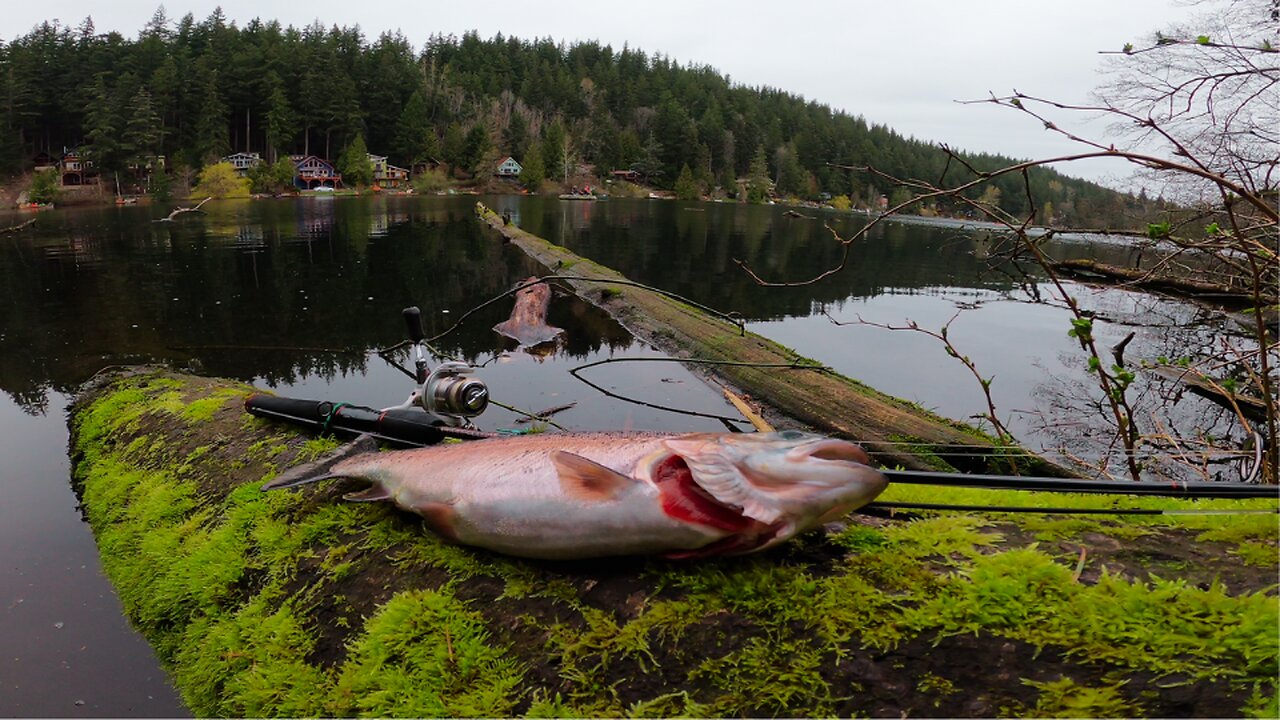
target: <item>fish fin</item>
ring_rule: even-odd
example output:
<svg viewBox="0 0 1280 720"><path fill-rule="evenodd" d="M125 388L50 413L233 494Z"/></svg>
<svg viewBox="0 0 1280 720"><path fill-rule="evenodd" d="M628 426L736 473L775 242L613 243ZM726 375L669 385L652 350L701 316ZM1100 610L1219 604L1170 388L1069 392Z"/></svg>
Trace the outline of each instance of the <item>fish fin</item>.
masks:
<svg viewBox="0 0 1280 720"><path fill-rule="evenodd" d="M289 469L263 485L262 491L293 487L309 483L345 476L340 473L331 472L334 466L343 460L356 455L377 451L377 442L371 435L365 434L336 449L328 455L316 461L299 465Z"/></svg>
<svg viewBox="0 0 1280 720"><path fill-rule="evenodd" d="M345 494L342 499L351 502L373 502L393 500L393 495L380 485L374 484L364 490Z"/></svg>
<svg viewBox="0 0 1280 720"><path fill-rule="evenodd" d="M414 508L414 511L423 517L426 525L434 532L447 540L454 542L458 541L455 524L456 516L456 511L453 506L447 503L426 503Z"/></svg>
<svg viewBox="0 0 1280 720"><path fill-rule="evenodd" d="M496 332L504 336L514 340L520 340L514 334L515 329L513 323L509 320L496 324L492 329Z"/></svg>
<svg viewBox="0 0 1280 720"><path fill-rule="evenodd" d="M564 451L553 451L550 457L558 472L562 489L566 494L579 500L592 501L609 501L615 499L624 490L638 481L584 457Z"/></svg>
<svg viewBox="0 0 1280 720"><path fill-rule="evenodd" d="M683 458L693 475L694 482L720 503L739 508L743 516L768 524L777 520L781 514L774 501L764 492L757 489L747 477L742 474L733 462L716 449L714 442L695 437L666 439L662 442L669 450Z"/></svg>

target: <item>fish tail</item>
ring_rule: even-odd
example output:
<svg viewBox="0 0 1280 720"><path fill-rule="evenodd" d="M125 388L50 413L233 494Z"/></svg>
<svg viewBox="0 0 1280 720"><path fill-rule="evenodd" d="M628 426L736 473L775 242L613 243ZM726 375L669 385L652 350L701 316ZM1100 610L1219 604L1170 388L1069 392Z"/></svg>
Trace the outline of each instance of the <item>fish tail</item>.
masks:
<svg viewBox="0 0 1280 720"><path fill-rule="evenodd" d="M293 467L262 485L261 489L265 491L293 487L335 478L346 477L343 473L333 471L335 465L344 460L356 455L377 451L377 442L371 435L363 434L351 442L341 446L329 454L315 461Z"/></svg>

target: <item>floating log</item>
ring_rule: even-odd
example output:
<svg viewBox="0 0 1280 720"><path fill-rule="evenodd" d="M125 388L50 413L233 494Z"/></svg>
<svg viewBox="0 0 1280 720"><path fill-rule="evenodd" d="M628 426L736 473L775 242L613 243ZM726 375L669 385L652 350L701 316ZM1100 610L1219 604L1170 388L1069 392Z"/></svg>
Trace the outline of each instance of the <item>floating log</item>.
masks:
<svg viewBox="0 0 1280 720"><path fill-rule="evenodd" d="M1180 383L1192 392L1234 412L1237 406L1241 415L1256 422L1266 422L1267 405L1261 398L1245 393L1233 393L1228 391L1222 379L1209 376L1193 368L1166 366L1155 366L1150 371L1160 376Z"/></svg>
<svg viewBox="0 0 1280 720"><path fill-rule="evenodd" d="M856 516L759 555L693 562L634 559L565 563L523 561L444 543L416 517L383 504L341 502L354 483L333 481L287 493L262 493L260 483L336 444L244 413L242 403L255 390L240 383L149 369L104 377L80 394L71 411L73 483L125 613L152 646L196 717L511 716L852 716L1139 715L1192 717L1247 714L1273 693L1277 661L1276 524L1269 515L1197 515L1110 519L945 515ZM1089 497L892 485L883 500L1225 511L1264 510L1275 501Z"/></svg>
<svg viewBox="0 0 1280 720"><path fill-rule="evenodd" d="M1028 474L1071 478L1071 471L1025 452L995 449L996 441L975 429L941 417L834 372L739 365L701 366L696 369L716 376L722 383L749 390L750 395L779 415L797 420L823 433L841 436L861 443L880 464L908 469L1001 473L1017 471ZM564 278L577 294L604 309L637 336L675 357L762 364L814 364L779 344L691 306L655 292L610 283L610 279L626 280L621 274L504 222L498 215L477 202L477 211L483 220L534 259ZM991 454L983 457L983 446L991 447Z"/></svg>
<svg viewBox="0 0 1280 720"><path fill-rule="evenodd" d="M1238 303L1251 302L1252 295L1244 289L1221 284L1157 273L1142 269L1112 265L1085 258L1052 262L1051 267L1056 271L1090 280L1106 279L1146 290L1162 291L1178 295L1215 300L1219 302Z"/></svg>

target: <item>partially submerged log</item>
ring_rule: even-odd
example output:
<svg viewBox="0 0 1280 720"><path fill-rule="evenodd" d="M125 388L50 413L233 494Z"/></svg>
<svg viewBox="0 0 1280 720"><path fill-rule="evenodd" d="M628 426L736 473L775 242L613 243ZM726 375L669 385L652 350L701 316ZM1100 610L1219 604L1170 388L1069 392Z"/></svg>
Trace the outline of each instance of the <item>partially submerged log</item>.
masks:
<svg viewBox="0 0 1280 720"><path fill-rule="evenodd" d="M1089 280L1105 280L1122 283L1140 289L1166 292L1180 296L1211 300L1221 303L1231 304L1252 303L1251 295L1247 289L1138 268L1118 266L1099 262L1088 257L1055 262L1050 266L1056 271Z"/></svg>
<svg viewBox="0 0 1280 720"><path fill-rule="evenodd" d="M425 530L419 519L386 505L341 503L348 482L263 494L260 483L336 444L246 415L240 406L252 389L240 383L175 374L153 369L104 378L80 396L71 411L73 480L111 580L132 623L150 640L185 701L196 716L959 716L1032 715L1274 716L1277 667L1276 526L1272 515L1189 515L1110 519L994 515L856 516L757 556L682 563L643 558L571 563L530 562L445 544ZM1240 511L1268 507L1268 501L1205 501L1069 496L905 486L889 488L884 500Z"/></svg>
<svg viewBox="0 0 1280 720"><path fill-rule="evenodd" d="M1164 378L1180 383L1192 392L1212 402L1233 412L1237 411L1246 418L1256 422L1265 423L1267 419L1267 406L1263 399L1246 393L1237 393L1228 389L1229 384L1220 378L1214 378L1192 368L1165 366L1151 367L1152 372Z"/></svg>
<svg viewBox="0 0 1280 720"><path fill-rule="evenodd" d="M910 469L1032 474L1052 476L1071 476L1067 469L1034 456L995 448L995 440L971 427L944 418L831 371L726 365L700 368L744 390L779 414L821 431L858 441L882 464ZM477 210L483 220L534 259L564 277L578 295L602 307L637 336L676 357L761 364L813 363L767 338L747 332L732 323L658 293L610 283L610 279L625 280L622 275L502 221L499 216L477 202ZM983 447L991 447L989 456L982 453Z"/></svg>

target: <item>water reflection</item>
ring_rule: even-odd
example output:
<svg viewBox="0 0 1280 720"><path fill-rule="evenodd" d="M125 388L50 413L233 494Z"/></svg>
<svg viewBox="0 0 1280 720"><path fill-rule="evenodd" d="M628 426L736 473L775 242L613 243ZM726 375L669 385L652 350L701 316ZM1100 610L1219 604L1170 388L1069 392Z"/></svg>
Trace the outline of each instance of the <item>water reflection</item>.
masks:
<svg viewBox="0 0 1280 720"><path fill-rule="evenodd" d="M397 342L403 335L400 308L420 305L429 336L443 331L468 310L538 270L515 249L504 246L472 219L473 197L379 197L209 203L204 213L172 222L152 222L164 208L128 207L41 214L33 234L14 237L0 247L0 387L30 412L42 412L49 390L68 389L106 363L159 359L193 364L212 374L284 384L306 377L332 378L369 373L368 350ZM811 211L813 218L787 216L780 207L612 199L595 202L563 202L553 198L506 196L482 200L520 226L644 282L751 320L753 328L887 392L904 396L964 419L986 408L975 381L935 344L889 331L832 327L824 313L848 323L863 317L892 326L914 319L936 331L957 313L955 341L976 358L1022 439L1052 449L1070 445L1061 416L1092 417L1095 400L1063 306L1037 271L1000 263L1001 241L982 232L882 223L850 247L844 271L801 287L763 288L742 271L740 261L768 280L804 280L840 264L846 250L838 239L852 236L866 221L859 216ZM1113 344L1133 329L1140 335L1129 350L1132 360L1202 354L1226 329L1221 314L1144 295L1071 286L1098 318L1098 337ZM580 302L564 298L553 304L551 323L568 329L561 352L566 359L583 359L602 349L619 350L630 342L624 329ZM444 353L481 363L504 349L491 329L510 306L499 303L480 312L438 344ZM1223 425L1204 404L1176 396L1171 386L1143 377L1134 394L1192 415L1196 432L1217 433ZM1127 245L1053 241L1046 248L1059 259L1086 257L1121 265L1138 259Z"/></svg>
<svg viewBox="0 0 1280 720"><path fill-rule="evenodd" d="M0 248L0 388L33 413L42 410L49 389L68 390L106 363L150 359L192 363L218 375L283 383L306 374L327 375L364 372L366 350L397 342L405 333L399 310L412 303L421 306L428 334L440 333L463 311L505 291L537 270L522 254L497 242L471 219L470 203L446 200L422 202L414 198L376 198L371 201L337 198L318 200L209 203L202 215L188 215L176 222L153 222L161 208L127 207L42 214L35 233L12 239ZM572 358L630 343L629 335L606 317L580 303L557 302L553 322L575 328L562 350ZM500 350L489 328L505 314L499 304L440 341L442 351L469 359Z"/></svg>

